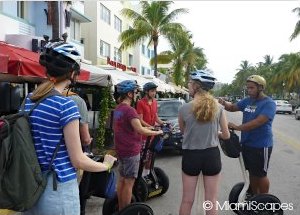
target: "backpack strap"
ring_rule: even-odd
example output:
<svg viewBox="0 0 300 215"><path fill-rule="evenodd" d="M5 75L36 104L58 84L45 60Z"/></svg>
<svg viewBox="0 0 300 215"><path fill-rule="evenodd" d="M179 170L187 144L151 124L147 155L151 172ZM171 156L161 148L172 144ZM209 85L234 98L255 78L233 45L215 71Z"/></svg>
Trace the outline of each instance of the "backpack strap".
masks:
<svg viewBox="0 0 300 215"><path fill-rule="evenodd" d="M56 179L57 175L55 171L52 167L52 165L57 154L60 146L60 143L57 144L52 157L50 162L48 171L51 172L52 172L53 176L53 190L56 191L57 189L57 181Z"/></svg>
<svg viewBox="0 0 300 215"><path fill-rule="evenodd" d="M26 99L29 98L30 98L29 95L24 100L22 104L21 110L23 114L24 114L28 117L31 115L33 110L43 101L47 98L52 96L61 95L62 95L61 93L54 89L53 88L50 92L45 95L35 102L35 103L28 113L25 113L25 107ZM52 165L57 154L60 146L60 142L57 144L52 157L49 165L48 172L52 172L53 176L53 190L57 191L57 184L56 173L54 169L53 170Z"/></svg>

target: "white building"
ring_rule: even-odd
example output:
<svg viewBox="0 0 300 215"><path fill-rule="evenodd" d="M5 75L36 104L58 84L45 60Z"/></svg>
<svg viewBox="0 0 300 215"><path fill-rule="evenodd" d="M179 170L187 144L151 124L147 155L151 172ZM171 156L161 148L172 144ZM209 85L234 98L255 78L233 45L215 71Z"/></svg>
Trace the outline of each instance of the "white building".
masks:
<svg viewBox="0 0 300 215"><path fill-rule="evenodd" d="M40 42L44 40L43 35L48 35L51 40L52 38L52 26L48 15L50 10L49 6L49 2L41 1L0 1L0 40L34 51L39 51L42 45ZM65 1L60 2L58 2L60 27L59 32L59 36L66 32L69 34L68 42L73 44L78 48L82 55L84 55L84 48L80 34L81 23L90 22L90 19L83 15L85 5L80 1L75 1L69 4ZM69 22L67 26L66 20Z"/></svg>
<svg viewBox="0 0 300 215"><path fill-rule="evenodd" d="M138 5L133 5L128 1L85 1L85 13L93 21L83 26L82 35L84 39L85 47L86 47L85 52L86 59L91 60L92 63L107 69L116 68L123 71L130 70L143 75L147 74L150 75L154 75L149 63L151 56L153 56L153 49L146 47L146 40L144 43L128 49L124 51L119 50L121 43L119 40L119 36L122 31L129 29L131 25L130 21L121 16L120 11L124 8L129 8L134 9Z"/></svg>

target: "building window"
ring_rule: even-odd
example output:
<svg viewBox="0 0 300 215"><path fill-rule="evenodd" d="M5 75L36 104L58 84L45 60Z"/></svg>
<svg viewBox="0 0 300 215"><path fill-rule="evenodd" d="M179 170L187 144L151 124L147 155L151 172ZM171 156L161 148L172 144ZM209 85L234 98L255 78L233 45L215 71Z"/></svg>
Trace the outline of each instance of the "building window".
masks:
<svg viewBox="0 0 300 215"><path fill-rule="evenodd" d="M71 39L78 41L80 41L80 22L78 20L72 19L71 18L70 27L70 35Z"/></svg>
<svg viewBox="0 0 300 215"><path fill-rule="evenodd" d="M147 74L150 75L150 69L147 69Z"/></svg>
<svg viewBox="0 0 300 215"><path fill-rule="evenodd" d="M142 45L142 54L146 55L145 54L145 45Z"/></svg>
<svg viewBox="0 0 300 215"><path fill-rule="evenodd" d="M114 27L117 31L122 32L122 20L120 19L116 16L115 15L114 23Z"/></svg>
<svg viewBox="0 0 300 215"><path fill-rule="evenodd" d="M147 54L148 58L151 58L151 50L149 49L147 49L148 53Z"/></svg>
<svg viewBox="0 0 300 215"><path fill-rule="evenodd" d="M133 64L133 55L129 54L129 66L132 66Z"/></svg>
<svg viewBox="0 0 300 215"><path fill-rule="evenodd" d="M25 2L23 1L18 1L17 4L17 16L20 18L24 19L25 17L25 5L24 7Z"/></svg>
<svg viewBox="0 0 300 215"><path fill-rule="evenodd" d="M122 63L122 55L121 51L117 48L115 46L114 51L114 61L121 63Z"/></svg>
<svg viewBox="0 0 300 215"><path fill-rule="evenodd" d="M102 20L110 25L111 24L110 17L110 10L107 8L102 4L100 4L101 10L101 11L100 15Z"/></svg>
<svg viewBox="0 0 300 215"><path fill-rule="evenodd" d="M144 75L145 75L145 67L142 66L141 69L141 74Z"/></svg>
<svg viewBox="0 0 300 215"><path fill-rule="evenodd" d="M106 57L110 57L110 44L107 43L101 40L100 41L100 55Z"/></svg>

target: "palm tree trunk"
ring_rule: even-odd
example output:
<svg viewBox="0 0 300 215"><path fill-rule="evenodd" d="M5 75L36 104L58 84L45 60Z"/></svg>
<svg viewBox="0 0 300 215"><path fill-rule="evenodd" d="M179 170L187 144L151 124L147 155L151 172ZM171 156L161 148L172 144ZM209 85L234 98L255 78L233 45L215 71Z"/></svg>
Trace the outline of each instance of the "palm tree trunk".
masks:
<svg viewBox="0 0 300 215"><path fill-rule="evenodd" d="M154 49L154 75L156 78L158 74L157 73L157 67L158 61L157 56L157 52L158 38L159 37L155 36L153 37Z"/></svg>
<svg viewBox="0 0 300 215"><path fill-rule="evenodd" d="M52 9L51 11L52 23L52 39L56 39L60 38L59 27L59 1L51 1L51 5Z"/></svg>

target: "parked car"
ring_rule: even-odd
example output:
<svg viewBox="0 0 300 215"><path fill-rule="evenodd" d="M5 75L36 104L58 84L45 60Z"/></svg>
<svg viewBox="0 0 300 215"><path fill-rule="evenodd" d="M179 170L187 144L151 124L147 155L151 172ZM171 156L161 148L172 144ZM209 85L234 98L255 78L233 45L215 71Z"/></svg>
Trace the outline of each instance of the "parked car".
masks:
<svg viewBox="0 0 300 215"><path fill-rule="evenodd" d="M295 118L296 120L300 120L300 107L299 105L296 109L295 107Z"/></svg>
<svg viewBox="0 0 300 215"><path fill-rule="evenodd" d="M276 104L276 113L287 113L292 114L292 106L288 101L284 100L274 100Z"/></svg>
<svg viewBox="0 0 300 215"><path fill-rule="evenodd" d="M158 102L158 116L164 121L165 121L169 122L172 130L172 134L168 139L164 140L164 148L173 148L181 151L182 149L182 144L183 136L180 130L178 122L178 114L179 108L186 102L182 99L170 98L166 99L159 99Z"/></svg>

